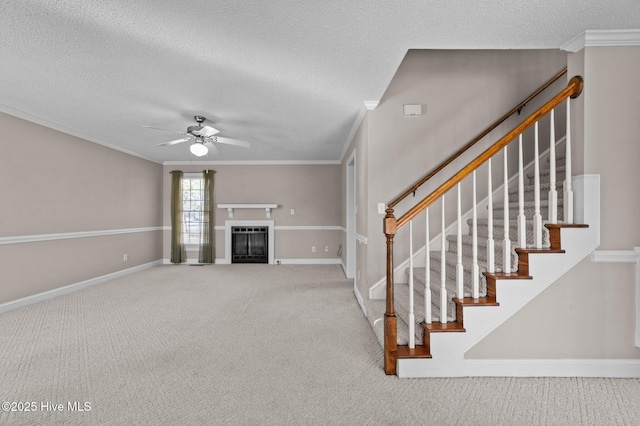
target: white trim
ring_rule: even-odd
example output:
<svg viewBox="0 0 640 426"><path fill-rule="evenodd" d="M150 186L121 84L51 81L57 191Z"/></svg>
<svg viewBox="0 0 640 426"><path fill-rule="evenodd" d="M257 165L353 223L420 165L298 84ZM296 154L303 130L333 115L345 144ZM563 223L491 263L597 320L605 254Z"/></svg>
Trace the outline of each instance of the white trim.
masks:
<svg viewBox="0 0 640 426"><path fill-rule="evenodd" d="M635 342L635 346L640 348L640 247L635 247L634 250L602 251L594 251L592 254L592 261L595 262L618 263L636 263L635 280L636 306L636 311Z"/></svg>
<svg viewBox="0 0 640 426"><path fill-rule="evenodd" d="M0 304L0 314L24 307L59 296L66 294L85 288L101 283L154 267L162 264L162 260L158 260L152 262L115 272L73 284L68 285L12 301Z"/></svg>
<svg viewBox="0 0 640 426"><path fill-rule="evenodd" d="M619 378L640 378L640 359L465 359L464 364L464 376L513 377L596 377Z"/></svg>
<svg viewBox="0 0 640 426"><path fill-rule="evenodd" d="M355 233L355 237L357 241L361 242L361 243L366 245L368 244L368 240L367 237L361 235L357 233Z"/></svg>
<svg viewBox="0 0 640 426"><path fill-rule="evenodd" d="M0 104L0 111L9 115L37 124L62 133L94 143L122 153L142 159L154 163L161 164L161 161L144 156L140 154L87 135L79 131L51 121L47 119L22 111L13 108L4 104Z"/></svg>
<svg viewBox="0 0 640 426"><path fill-rule="evenodd" d="M274 203L265 203L261 204L253 203L254 204L246 203L242 204L238 203L236 204L217 204L217 208L226 209L228 212L229 218L234 218L234 209L264 209L266 214L267 219L271 217L271 209L275 209L278 208L278 204Z"/></svg>
<svg viewBox="0 0 640 426"><path fill-rule="evenodd" d="M350 130L349 134L345 140L345 143L341 154L339 158L340 165L342 164L345 157L351 145L356 134L359 129L366 114L367 109L363 105L359 110Z"/></svg>
<svg viewBox="0 0 640 426"><path fill-rule="evenodd" d="M346 231L345 240L346 240L347 278L355 278L357 258L356 251L356 244L357 206L357 150L353 149L348 159L344 168L345 177L345 206L344 210L345 216Z"/></svg>
<svg viewBox="0 0 640 426"><path fill-rule="evenodd" d="M586 47L593 47L636 46L640 45L640 30L636 29L630 29L628 30L588 30L583 33L579 34L560 47L561 50L575 53Z"/></svg>
<svg viewBox="0 0 640 426"><path fill-rule="evenodd" d="M342 226L275 226L275 230L282 231L342 231Z"/></svg>
<svg viewBox="0 0 640 426"><path fill-rule="evenodd" d="M358 289L356 284L356 280L354 278L354 294L361 309L365 317L367 317L367 310L362 296Z"/></svg>
<svg viewBox="0 0 640 426"><path fill-rule="evenodd" d="M162 226L158 226L156 227L130 228L95 231L88 231L64 233L31 235L23 236L0 237L0 245L27 243L42 242L46 241L61 240L79 238L98 237L116 235L149 232L160 231L164 231L166 227Z"/></svg>
<svg viewBox="0 0 640 426"><path fill-rule="evenodd" d="M171 166L208 165L214 166L219 165L242 166L281 165L279 166L296 165L340 165L342 161L336 160L267 160L245 161L230 161L164 161L162 164L166 166Z"/></svg>
<svg viewBox="0 0 640 426"><path fill-rule="evenodd" d="M225 223L225 257L224 264L231 264L232 241L231 236L231 228L235 226L268 226L268 264L275 264L275 239L274 220L245 220L241 221L237 220L227 220Z"/></svg>
<svg viewBox="0 0 640 426"><path fill-rule="evenodd" d="M339 258L321 258L319 259L277 259L280 263L284 265L288 264L293 265L340 265L343 261Z"/></svg>
<svg viewBox="0 0 640 426"><path fill-rule="evenodd" d="M625 250L607 251L597 250L592 253L592 261L595 262L618 263L635 263L640 261L640 247L636 247L635 250Z"/></svg>
<svg viewBox="0 0 640 426"><path fill-rule="evenodd" d="M378 101L364 101L365 108L370 111L375 110L379 104L380 103L379 99Z"/></svg>

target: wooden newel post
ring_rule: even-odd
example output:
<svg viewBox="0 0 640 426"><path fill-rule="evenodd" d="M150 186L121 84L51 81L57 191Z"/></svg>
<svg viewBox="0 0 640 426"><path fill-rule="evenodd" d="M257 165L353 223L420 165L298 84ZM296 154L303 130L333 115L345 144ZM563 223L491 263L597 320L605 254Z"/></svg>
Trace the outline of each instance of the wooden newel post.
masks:
<svg viewBox="0 0 640 426"><path fill-rule="evenodd" d="M396 220L393 209L388 208L384 220L384 233L386 237L386 247L387 251L386 264L386 308L384 326L384 367L386 375L392 375L396 374L397 351L397 320L394 309L394 291L393 268L393 240L396 233Z"/></svg>

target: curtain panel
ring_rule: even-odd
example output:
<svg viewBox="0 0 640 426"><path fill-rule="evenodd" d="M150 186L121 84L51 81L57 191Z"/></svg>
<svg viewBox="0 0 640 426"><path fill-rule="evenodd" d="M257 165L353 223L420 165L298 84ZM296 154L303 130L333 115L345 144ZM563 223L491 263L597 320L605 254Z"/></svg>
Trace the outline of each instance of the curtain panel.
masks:
<svg viewBox="0 0 640 426"><path fill-rule="evenodd" d="M182 183L183 175L183 171L172 171L171 174L171 259L171 263L184 263L186 260L186 252L183 238L182 227L182 207L183 187Z"/></svg>
<svg viewBox="0 0 640 426"><path fill-rule="evenodd" d="M202 231L199 250L199 263L214 263L215 259L215 236L214 213L214 176L216 172L212 170L203 170L203 181L204 185L203 196L202 219Z"/></svg>

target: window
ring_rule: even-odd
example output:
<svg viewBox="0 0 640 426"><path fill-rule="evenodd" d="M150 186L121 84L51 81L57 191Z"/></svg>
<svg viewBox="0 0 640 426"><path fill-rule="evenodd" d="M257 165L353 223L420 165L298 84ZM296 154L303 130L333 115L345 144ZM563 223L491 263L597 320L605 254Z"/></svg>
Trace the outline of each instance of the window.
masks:
<svg viewBox="0 0 640 426"><path fill-rule="evenodd" d="M183 192L182 201L183 205L182 212L182 226L184 241L184 245L196 245L200 244L202 229L203 217L204 183L201 174L197 173L191 174L185 172L182 182L182 188Z"/></svg>

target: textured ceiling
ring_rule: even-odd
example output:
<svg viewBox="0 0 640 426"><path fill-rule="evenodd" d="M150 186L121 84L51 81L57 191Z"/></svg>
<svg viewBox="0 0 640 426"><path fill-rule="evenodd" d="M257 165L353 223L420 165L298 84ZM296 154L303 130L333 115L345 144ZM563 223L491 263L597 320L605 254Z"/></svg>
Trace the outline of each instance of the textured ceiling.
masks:
<svg viewBox="0 0 640 426"><path fill-rule="evenodd" d="M585 30L640 29L640 2L636 0L553 0L525 1L503 0L406 0L401 2L361 0L280 0L218 1L196 0L0 0L0 110L158 162L196 160L189 152L188 143L167 147L156 146L180 136L140 127L146 125L183 131L193 123L193 114L205 115L223 136L251 142L251 149L220 145L221 153L197 159L214 161L338 161L363 109L363 101L379 101L408 49L488 49L557 48Z"/></svg>

